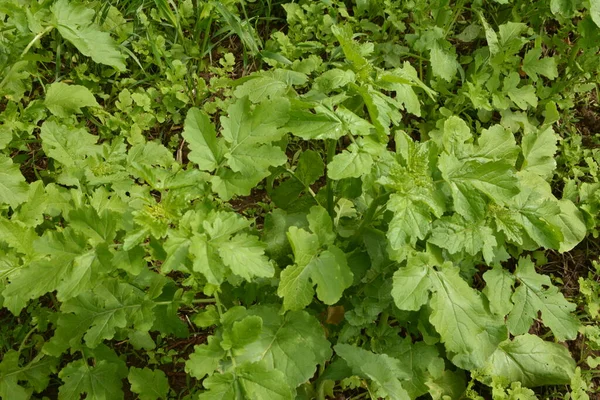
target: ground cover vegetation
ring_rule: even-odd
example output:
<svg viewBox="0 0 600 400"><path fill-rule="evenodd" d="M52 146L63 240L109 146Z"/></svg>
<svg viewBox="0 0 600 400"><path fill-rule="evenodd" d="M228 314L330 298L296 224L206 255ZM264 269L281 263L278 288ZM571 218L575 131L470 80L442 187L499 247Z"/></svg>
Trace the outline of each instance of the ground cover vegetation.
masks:
<svg viewBox="0 0 600 400"><path fill-rule="evenodd" d="M600 122L598 101L600 0L412 0L301 1L265 0L112 0L0 0L0 399L257 399L597 399L600 380L600 245L598 241L600 201Z"/></svg>

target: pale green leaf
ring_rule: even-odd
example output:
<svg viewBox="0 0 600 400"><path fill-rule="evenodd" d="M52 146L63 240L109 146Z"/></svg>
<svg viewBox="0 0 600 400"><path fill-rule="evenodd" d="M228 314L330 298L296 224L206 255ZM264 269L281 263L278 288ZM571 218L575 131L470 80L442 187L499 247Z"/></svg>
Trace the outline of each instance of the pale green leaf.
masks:
<svg viewBox="0 0 600 400"><path fill-rule="evenodd" d="M428 267L425 265L411 265L406 267L400 268L394 273L393 279L392 296L397 307L402 310L413 311L418 311L422 306L428 302L429 297L432 285L428 272Z"/></svg>
<svg viewBox="0 0 600 400"><path fill-rule="evenodd" d="M519 382L524 386L531 387L546 385L562 385L569 384L575 372L575 362L572 358L567 348L559 344L545 341L534 335L527 334L516 337L512 340L501 343L498 349L492 354L483 371L490 376L502 378L506 383Z"/></svg>
<svg viewBox="0 0 600 400"><path fill-rule="evenodd" d="M547 248L558 249L563 237L560 228L549 222L552 218L560 213L560 208L557 201L546 197L537 191L528 187L522 189L520 193L514 197L511 207L512 212L512 217L538 245Z"/></svg>
<svg viewBox="0 0 600 400"><path fill-rule="evenodd" d="M590 15L595 24L599 27L600 27L600 0L590 0L590 5L589 9Z"/></svg>
<svg viewBox="0 0 600 400"><path fill-rule="evenodd" d="M230 268L232 272L248 281L252 281L256 277L271 277L274 273L274 267L264 253L266 246L261 243L256 237L245 234L239 234L234 236L228 241L220 244L218 248L218 252L224 264Z"/></svg>
<svg viewBox="0 0 600 400"><path fill-rule="evenodd" d="M264 145L259 145L237 146L232 152L224 154L231 169L235 172L240 172L244 174L261 173L270 167L283 165L287 160L287 156L281 148L275 146L262 144Z"/></svg>
<svg viewBox="0 0 600 400"><path fill-rule="evenodd" d="M345 254L335 246L329 246L328 250L318 253L319 241L317 235L309 233L302 229L291 227L287 233L295 256L295 264L288 267L282 271L278 291L278 295L283 298L284 309L297 310L302 309L311 303L314 293L313 286L316 285L318 298L327 304L333 304L339 300L344 290L352 284L352 273L347 264Z"/></svg>
<svg viewBox="0 0 600 400"><path fill-rule="evenodd" d="M485 207L487 200L502 204L508 202L518 193L517 180L510 165L504 161L481 162L476 160L458 160L455 156L443 153L440 157L439 164L443 179L450 184L455 210L467 219L479 219L485 216Z"/></svg>
<svg viewBox="0 0 600 400"><path fill-rule="evenodd" d="M201 170L212 171L217 167L222 159L222 150L218 145L214 126L207 115L202 111L197 108L191 108L188 112L184 125L184 129L182 135L189 145L190 151L188 158L197 164Z"/></svg>
<svg viewBox="0 0 600 400"><path fill-rule="evenodd" d="M514 135L511 131L499 125L494 125L486 129L484 129L478 139L473 157L478 158L482 158L488 160L503 160L508 162L512 165L514 165L520 151L516 143Z"/></svg>
<svg viewBox="0 0 600 400"><path fill-rule="evenodd" d="M440 272L429 275L434 288L434 293L430 302L432 312L429 319L439 334L448 352L449 358L454 364L463 369L470 369L482 367L487 359L496 349L499 343L507 338L507 332L502 317L494 316L487 308L480 293L472 288L460 277L458 268L445 266Z"/></svg>
<svg viewBox="0 0 600 400"><path fill-rule="evenodd" d="M531 107L532 108L537 107L538 99L535 89L532 85L525 85L518 87L520 80L519 74L517 72L513 72L505 78L504 83L503 90L513 102L518 107L522 110L526 110Z"/></svg>
<svg viewBox="0 0 600 400"><path fill-rule="evenodd" d="M558 136L550 126L543 130L529 133L524 135L522 141L522 150L524 159L521 170L532 172L542 177L547 180L551 178L555 172L556 166L555 154L557 151L557 144Z"/></svg>
<svg viewBox="0 0 600 400"><path fill-rule="evenodd" d="M557 287L553 285L548 276L538 274L532 261L528 258L521 258L514 275L520 283L512 297L514 306L507 319L507 324L511 332L515 335L526 333L531 326L539 311L541 311L541 319L544 324L551 329L557 340L571 340L575 338L580 324L578 318L572 313L575 309L576 305L567 301Z"/></svg>
<svg viewBox="0 0 600 400"><path fill-rule="evenodd" d="M198 379L202 379L207 375L211 376L218 367L220 361L226 356L226 352L220 345L220 341L214 336L209 336L207 339L207 344L198 345L194 346L194 352L190 354L189 358L185 364L185 371L192 376Z"/></svg>
<svg viewBox="0 0 600 400"><path fill-rule="evenodd" d="M563 239L560 244L558 251L562 253L571 250L584 239L587 232L585 222L582 214L576 206L571 201L563 199L558 202L560 209L560 213L554 216L550 216L548 219L555 225L559 227L563 235Z"/></svg>
<svg viewBox="0 0 600 400"><path fill-rule="evenodd" d="M119 49L115 41L110 37L109 33L101 31L98 26L93 23L94 15L93 10L82 4L78 4L64 0L60 0L52 5L51 11L55 19L56 27L64 39L70 42L83 54L92 58L95 62L115 67L119 71L126 71L125 57Z"/></svg>
<svg viewBox="0 0 600 400"><path fill-rule="evenodd" d="M572 17L572 16L576 10L576 2L573 0L550 0L550 8L553 14L558 15L556 14L566 17Z"/></svg>
<svg viewBox="0 0 600 400"><path fill-rule="evenodd" d="M334 246L329 246L328 250L323 251L319 256L311 262L307 268L311 270L311 279L316 286L317 297L326 304L332 305L338 302L341 298L344 290L352 284L353 280L353 275L347 263L346 256L341 250Z"/></svg>
<svg viewBox="0 0 600 400"><path fill-rule="evenodd" d="M489 270L482 275L486 283L486 287L482 290L490 302L490 310L496 314L504 316L510 312L513 306L511 299L515 278L509 271L500 266L496 265L493 269Z"/></svg>
<svg viewBox="0 0 600 400"><path fill-rule="evenodd" d="M319 238L319 243L322 245L332 245L337 235L333 232L333 222L326 209L319 206L315 206L311 208L307 218L310 230L316 234Z"/></svg>
<svg viewBox="0 0 600 400"><path fill-rule="evenodd" d="M60 82L55 82L47 87L46 96L44 103L49 110L55 115L61 117L66 118L73 114L80 114L82 107L100 107L95 98L88 88L78 85L70 85Z"/></svg>
<svg viewBox="0 0 600 400"><path fill-rule="evenodd" d="M244 348L243 353L235 358L239 361L263 361L270 368L283 372L285 379L291 387L295 387L307 381L314 376L318 364L322 365L331 358L330 343L327 339L320 323L315 317L304 311L287 312L284 316L280 314L278 309L274 307L261 306L250 309L249 314L260 316L263 322L260 337Z"/></svg>
<svg viewBox="0 0 600 400"><path fill-rule="evenodd" d="M432 69L433 74L449 82L451 81L456 74L458 69L458 64L456 60L456 56L453 55L446 50L441 48L437 43L431 48L430 58Z"/></svg>
<svg viewBox="0 0 600 400"><path fill-rule="evenodd" d="M402 385L402 380L409 379L411 375L398 360L383 354L376 354L364 349L346 344L337 344L334 348L336 353L346 361L356 375L373 380L385 391L389 399L396 400L409 400L410 396L406 390Z"/></svg>
<svg viewBox="0 0 600 400"><path fill-rule="evenodd" d="M334 113L323 107L316 107L315 113L302 109L292 109L289 115L289 120L286 125L285 129L295 135L305 140L311 140L338 139L345 134L344 127L344 122Z"/></svg>
<svg viewBox="0 0 600 400"><path fill-rule="evenodd" d="M27 195L29 187L19 169L18 164L13 164L11 159L0 153L0 204L9 204L14 210L19 205L27 200Z"/></svg>
<svg viewBox="0 0 600 400"><path fill-rule="evenodd" d="M442 248L447 249L450 254L455 254L463 251L473 256L481 252L487 262L491 262L494 256L494 250L497 244L496 239L491 228L480 221L475 223L467 221L456 215L452 217L439 219L434 222L432 231L428 241Z"/></svg>
<svg viewBox="0 0 600 400"><path fill-rule="evenodd" d="M66 167L72 167L87 157L96 154L100 151L100 147L95 145L99 138L88 133L86 129L82 128L75 128L60 124L52 120L44 122L42 126L40 137L42 140L42 147L46 155L54 159L62 164Z"/></svg>
<svg viewBox="0 0 600 400"><path fill-rule="evenodd" d="M371 155L362 151L354 144L349 147L349 150L345 150L341 153L336 155L327 167L327 173L329 178L336 180L347 178L357 178L369 173L373 164L373 160Z"/></svg>
<svg viewBox="0 0 600 400"><path fill-rule="evenodd" d="M277 370L270 370L262 363L244 363L244 364L236 366L234 371L212 376L203 381L203 386L209 390L200 394L197 400L237 400L241 394L243 399L253 400L294 400L292 388L286 382L284 374Z"/></svg>
<svg viewBox="0 0 600 400"><path fill-rule="evenodd" d="M407 243L414 245L418 239L425 239L431 228L431 211L429 207L409 197L404 197L398 194L392 194L387 204L387 209L394 213L393 217L389 224L387 234L390 244L395 249L399 249Z"/></svg>
<svg viewBox="0 0 600 400"><path fill-rule="evenodd" d="M203 274L208 282L208 283L219 286L225 278L226 268L213 245L208 242L205 236L197 234L191 237L190 242L189 250L193 257L193 270Z"/></svg>
<svg viewBox="0 0 600 400"><path fill-rule="evenodd" d="M0 241L6 243L20 253L27 255L34 255L34 248L33 244L36 239L38 239L38 236L33 228L29 228L25 226L17 221L9 220L0 217Z"/></svg>

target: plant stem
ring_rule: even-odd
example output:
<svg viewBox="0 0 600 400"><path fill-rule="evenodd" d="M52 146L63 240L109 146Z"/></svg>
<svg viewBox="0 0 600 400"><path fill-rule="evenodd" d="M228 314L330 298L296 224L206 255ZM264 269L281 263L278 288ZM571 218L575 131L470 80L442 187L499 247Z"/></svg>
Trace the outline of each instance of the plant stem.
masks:
<svg viewBox="0 0 600 400"><path fill-rule="evenodd" d="M327 176L327 210L329 215L333 220L334 214L334 202L333 183L332 179ZM336 140L329 140L327 143L327 167L331 163L336 152L337 142Z"/></svg>

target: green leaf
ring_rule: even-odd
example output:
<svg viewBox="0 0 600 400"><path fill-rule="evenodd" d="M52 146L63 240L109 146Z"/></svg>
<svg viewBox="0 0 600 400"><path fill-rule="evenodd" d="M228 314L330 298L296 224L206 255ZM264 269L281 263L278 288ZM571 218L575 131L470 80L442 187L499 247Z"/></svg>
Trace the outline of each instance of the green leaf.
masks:
<svg viewBox="0 0 600 400"><path fill-rule="evenodd" d="M557 148L556 144L559 136L553 131L552 127L547 127L546 129L539 131L527 133L523 136L522 143L522 148L524 160L521 169L522 170L534 173L548 180L552 177L555 171L556 167L555 153L557 152Z"/></svg>
<svg viewBox="0 0 600 400"><path fill-rule="evenodd" d="M198 379L202 379L207 375L212 375L215 370L219 367L219 362L226 356L226 351L221 347L218 339L214 336L209 336L207 339L207 344L198 345L194 346L194 352L190 354L189 358L185 364L185 371L192 376Z"/></svg>
<svg viewBox="0 0 600 400"><path fill-rule="evenodd" d="M394 213L393 217L389 224L387 236L393 249L399 249L407 243L415 244L418 239L425 239L431 228L431 210L429 206L409 197L405 197L398 194L392 194L387 204L387 209Z"/></svg>
<svg viewBox="0 0 600 400"><path fill-rule="evenodd" d="M572 17L576 9L576 2L572 0L551 0L550 3L551 12L556 15L561 15L565 17Z"/></svg>
<svg viewBox="0 0 600 400"><path fill-rule="evenodd" d="M494 259L494 250L497 244L493 231L489 226L485 225L485 221L480 221L476 223L468 222L459 216L455 215L452 217L439 219L434 222L432 231L428 242L448 250L449 254L455 254L461 252L465 252L472 256L482 252L485 260L489 263Z"/></svg>
<svg viewBox="0 0 600 400"><path fill-rule="evenodd" d="M14 164L11 159L0 153L0 204L8 204L14 209L27 200L27 195L29 187L19 169L18 165Z"/></svg>
<svg viewBox="0 0 600 400"><path fill-rule="evenodd" d="M333 230L333 222L326 209L319 206L315 206L310 209L310 211L307 217L309 227L312 232L316 233L319 239L319 243L322 245L332 245L336 239L336 235Z"/></svg>
<svg viewBox="0 0 600 400"><path fill-rule="evenodd" d="M550 216L548 219L555 225L559 227L563 235L563 239L560 244L559 248L559 252L563 253L571 250L585 238L587 232L585 223L582 214L579 210L571 201L562 199L558 202L560 209L560 213L554 216Z"/></svg>
<svg viewBox="0 0 600 400"><path fill-rule="evenodd" d="M552 283L548 276L538 274L532 261L528 258L520 258L515 274L520 284L515 291L512 297L514 306L507 319L507 324L512 334L519 335L528 332L539 311L541 311L541 319L544 324L551 329L556 338L561 341L575 339L580 325L579 320L571 312L575 310L576 305L567 301L559 290Z"/></svg>
<svg viewBox="0 0 600 400"><path fill-rule="evenodd" d="M25 400L30 399L33 391L40 392L46 388L50 380L51 373L55 371L58 360L50 357L44 357L38 360L34 360L24 366L20 367L20 354L16 351L11 349L4 353L0 365L0 398L4 399Z"/></svg>
<svg viewBox="0 0 600 400"><path fill-rule="evenodd" d="M430 58L432 69L433 74L449 82L451 81L456 74L458 69L458 64L456 60L456 56L454 56L437 44L434 44L431 50L430 54Z"/></svg>
<svg viewBox="0 0 600 400"><path fill-rule="evenodd" d="M526 53L523 60L522 68L531 78L535 83L538 79L538 74L553 80L558 77L557 65L554 57L545 57L540 59L542 52L542 47L535 47Z"/></svg>
<svg viewBox="0 0 600 400"><path fill-rule="evenodd" d="M327 173L329 178L336 180L348 178L357 178L369 173L373 164L373 160L370 154L369 154L360 150L357 145L352 144L348 149L339 154L335 155L333 159L327 166Z"/></svg>
<svg viewBox="0 0 600 400"><path fill-rule="evenodd" d="M245 363L234 368L234 371L212 376L203 381L203 386L209 390L200 394L197 400L235 400L241 398L252 400L261 400L265 399L274 400L294 400L293 389L286 383L284 375L281 371L267 369L263 363Z"/></svg>
<svg viewBox="0 0 600 400"><path fill-rule="evenodd" d="M230 329L223 332L223 339L220 345L226 350L235 349L240 349L256 340L260 336L262 329L262 319L257 316L248 316L233 323Z"/></svg>
<svg viewBox="0 0 600 400"><path fill-rule="evenodd" d="M129 371L128 379L131 384L131 391L139 395L140 400L149 400L166 399L169 391L169 382L164 372L159 369L152 370L148 368L141 368L131 367Z"/></svg>
<svg viewBox="0 0 600 400"><path fill-rule="evenodd" d="M353 40L353 34L351 26L348 23L343 25L335 25L331 26L331 31L339 42L347 59L351 63L354 70L362 79L366 80L372 68L371 63L357 50L360 49L360 45Z"/></svg>
<svg viewBox="0 0 600 400"><path fill-rule="evenodd" d="M17 220L30 227L36 227L44 221L44 214L47 210L49 201L49 197L46 192L43 181L39 180L31 183L29 186L27 201L23 204L21 206L12 218L13 222Z"/></svg>
<svg viewBox="0 0 600 400"><path fill-rule="evenodd" d="M345 134L344 124L338 115L322 106L317 106L314 113L304 109L292 109L289 115L289 119L285 127L287 131L305 140L318 140L333 139L337 140Z"/></svg>
<svg viewBox="0 0 600 400"><path fill-rule="evenodd" d="M430 303L432 310L430 321L440 335L442 341L447 349L450 360L459 367L466 370L482 367L487 359L496 349L499 343L507 338L506 328L502 318L493 315L487 308L479 292L473 289L460 277L458 268L445 266L441 271L430 275L434 290Z"/></svg>
<svg viewBox="0 0 600 400"><path fill-rule="evenodd" d="M334 347L336 353L346 361L356 375L373 380L382 388L390 399L395 400L409 400L410 396L402 384L401 380L409 379L411 374L404 369L402 365L398 360L383 354L376 354L361 348L345 344L337 344Z"/></svg>
<svg viewBox="0 0 600 400"><path fill-rule="evenodd" d="M440 156L439 165L444 180L450 184L455 210L468 220L479 219L485 217L485 207L488 200L501 204L508 202L518 193L517 180L510 165L503 161L482 162L475 160L459 160L455 156L444 153Z"/></svg>
<svg viewBox="0 0 600 400"><path fill-rule="evenodd" d="M318 298L327 304L334 304L341 298L343 291L351 285L353 280L353 275L347 264L345 254L335 246L329 246L328 250L319 253L319 239L317 235L309 233L302 229L291 227L287 233L295 256L295 264L282 271L278 291L278 295L283 298L284 308L288 310L300 310L310 304L314 295L313 285L316 285Z"/></svg>
<svg viewBox="0 0 600 400"><path fill-rule="evenodd" d="M500 266L496 265L493 269L489 270L482 275L486 283L486 287L482 290L490 302L490 308L495 314L505 316L511 311L512 307L511 299L515 278L509 271Z"/></svg>
<svg viewBox="0 0 600 400"><path fill-rule="evenodd" d="M556 200L550 199L539 192L528 187L523 187L520 193L513 198L511 209L513 212L511 216L526 232L538 245L548 248L557 249L564 238L559 228L550 222L552 218L560 213L560 208Z"/></svg>
<svg viewBox="0 0 600 400"><path fill-rule="evenodd" d="M47 155L67 167L73 167L79 162L83 160L87 157L99 153L100 147L95 145L99 137L89 134L85 128L75 128L60 124L50 119L42 124L40 137L42 140L42 147Z"/></svg>
<svg viewBox="0 0 600 400"><path fill-rule="evenodd" d="M461 153L464 143L472 139L473 136L469 127L465 121L456 116L452 116L444 122L444 124L442 140L444 148L448 153L453 153L457 155Z"/></svg>
<svg viewBox="0 0 600 400"><path fill-rule="evenodd" d="M201 170L212 171L217 168L223 157L222 150L218 145L215 129L208 116L202 111L197 108L191 108L188 112L184 125L184 130L182 135L189 145L190 151L188 158L197 164Z"/></svg>
<svg viewBox="0 0 600 400"><path fill-rule="evenodd" d="M81 113L81 107L100 107L92 93L86 87L78 85L70 85L60 82L55 82L47 87L46 97L44 103L49 110L56 116L66 118L71 115Z"/></svg>
<svg viewBox="0 0 600 400"><path fill-rule="evenodd" d="M95 348L105 340L111 340L115 335L117 330L132 326L138 330L147 331L151 329L154 319L152 309L155 304L145 299L145 293L131 285L107 279L104 283L95 287L93 291L84 292L78 296L63 303L54 337L46 345L44 349L50 354L58 356L70 347L79 348L82 336L88 348Z"/></svg>
<svg viewBox="0 0 600 400"><path fill-rule="evenodd" d="M256 277L272 277L274 273L274 267L264 253L266 246L261 243L257 237L244 234L239 234L234 236L228 241L220 244L218 248L218 252L224 264L230 268L232 272L248 281L252 281Z"/></svg>
<svg viewBox="0 0 600 400"><path fill-rule="evenodd" d="M55 26L58 30L64 39L70 42L83 54L91 58L96 62L114 67L120 71L126 71L125 57L120 51L117 45L107 32L101 31L97 25L93 24L94 14L93 10L82 4L78 4L64 0L60 0L52 5L51 11L55 19Z"/></svg>
<svg viewBox="0 0 600 400"><path fill-rule="evenodd" d="M516 144L514 134L509 130L499 125L494 125L486 129L484 129L478 139L474 154L472 156L478 159L484 159L488 161L498 161L503 160L507 162L512 166L517 160L520 150Z"/></svg>
<svg viewBox="0 0 600 400"><path fill-rule="evenodd" d="M567 348L559 344L545 341L537 336L526 334L515 337L513 340L503 342L491 356L483 370L487 375L503 379L506 383L519 382L523 385L529 387L548 385L560 385L569 384L575 372L575 362L572 358Z"/></svg>
<svg viewBox="0 0 600 400"><path fill-rule="evenodd" d="M320 323L316 318L303 311L288 312L284 315L280 315L277 308L270 306L262 306L250 309L249 313L262 318L262 331L258 339L245 347L243 353L236 357L237 362L252 361L250 362L262 361L266 363L267 367L283 372L285 379L290 386L294 388L307 381L314 376L318 364L324 365L331 357L330 343L327 339Z"/></svg>
<svg viewBox="0 0 600 400"><path fill-rule="evenodd" d="M47 231L44 236L35 242L36 252L46 257L38 259L20 270L19 274L12 277L3 295L10 303L5 306L15 313L19 311L29 299L34 299L48 292L57 291L57 298L63 302L92 288L103 274L111 271L113 267L107 264L107 249L102 247L95 249L88 249L84 237L74 232L70 227L61 232ZM46 276L48 279L39 279L39 276Z"/></svg>
<svg viewBox="0 0 600 400"><path fill-rule="evenodd" d="M538 98L536 94L535 89L532 85L525 85L518 87L520 80L519 74L516 72L511 72L504 80L503 90L513 102L518 107L522 110L527 110L529 107L536 108L538 103Z"/></svg>
<svg viewBox="0 0 600 400"><path fill-rule="evenodd" d="M600 27L600 0L590 0L590 5L589 9L590 15L595 24L599 27Z"/></svg>
<svg viewBox="0 0 600 400"><path fill-rule="evenodd" d="M298 160L297 168L294 172L296 177L305 185L308 186L314 183L323 176L325 167L321 156L317 151L310 150L303 151Z"/></svg>
<svg viewBox="0 0 600 400"><path fill-rule="evenodd" d="M189 249L191 254L193 255L193 270L203 274L208 282L209 283L217 286L221 284L225 278L226 268L213 245L210 244L205 236L206 235L197 235L192 236Z"/></svg>
<svg viewBox="0 0 600 400"><path fill-rule="evenodd" d="M313 90L314 89L324 93L328 93L336 89L346 86L347 84L355 81L355 75L353 71L349 70L342 70L337 68L333 68L326 71L314 80Z"/></svg>
<svg viewBox="0 0 600 400"><path fill-rule="evenodd" d="M122 389L123 383L120 381L127 376L127 368L123 368L124 362L117 358L118 362L110 359L104 359L96 360L94 366L90 366L85 358L69 363L59 372L58 376L64 383L58 390L58 400L79 400L84 393L89 399L106 400L119 400L124 398Z"/></svg>
<svg viewBox="0 0 600 400"><path fill-rule="evenodd" d="M26 255L34 255L34 248L33 243L38 237L34 229L26 227L17 221L7 220L3 218L0 218L0 241L4 242L19 252Z"/></svg>
<svg viewBox="0 0 600 400"><path fill-rule="evenodd" d="M422 306L428 302L430 293L432 288L432 283L429 277L429 272L426 266L413 264L403 268L399 268L394 274L393 281L393 285L391 294L397 307L402 310L413 311L418 311Z"/></svg>
<svg viewBox="0 0 600 400"><path fill-rule="evenodd" d="M288 121L290 105L287 99L281 98L265 101L261 103L251 110L251 104L248 97L240 98L228 108L228 117L221 117L221 123L223 127L221 134L233 147L230 152L235 153L235 148L243 144L247 144L265 143L280 139L283 134L277 130Z"/></svg>

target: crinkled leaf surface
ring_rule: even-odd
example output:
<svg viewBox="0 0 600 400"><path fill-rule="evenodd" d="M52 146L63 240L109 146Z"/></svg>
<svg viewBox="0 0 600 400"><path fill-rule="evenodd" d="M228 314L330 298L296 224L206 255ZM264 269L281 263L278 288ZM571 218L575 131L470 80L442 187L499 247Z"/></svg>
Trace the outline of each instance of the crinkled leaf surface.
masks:
<svg viewBox="0 0 600 400"><path fill-rule="evenodd" d="M524 386L531 387L546 385L552 385L569 384L575 371L575 362L572 358L567 348L559 344L545 341L536 335L524 334L500 344L497 350L491 356L483 370L489 376L503 379L506 383L519 382Z"/></svg>

